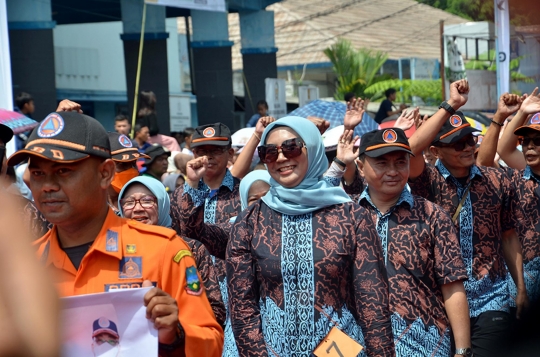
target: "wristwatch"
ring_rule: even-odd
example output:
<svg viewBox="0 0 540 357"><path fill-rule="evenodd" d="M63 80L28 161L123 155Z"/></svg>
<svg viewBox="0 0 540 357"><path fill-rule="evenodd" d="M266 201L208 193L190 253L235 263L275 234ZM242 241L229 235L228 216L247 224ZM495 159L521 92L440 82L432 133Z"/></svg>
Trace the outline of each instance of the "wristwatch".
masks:
<svg viewBox="0 0 540 357"><path fill-rule="evenodd" d="M440 104L439 109L443 109L445 110L452 115L453 115L457 112L455 110L448 102L444 101Z"/></svg>
<svg viewBox="0 0 540 357"><path fill-rule="evenodd" d="M471 348L458 348L460 349L456 349L455 354L457 355L461 355L467 357L473 357L473 354Z"/></svg>
<svg viewBox="0 0 540 357"><path fill-rule="evenodd" d="M333 162L337 163L339 165L345 169L347 166L344 162L340 160L336 157L334 157Z"/></svg>

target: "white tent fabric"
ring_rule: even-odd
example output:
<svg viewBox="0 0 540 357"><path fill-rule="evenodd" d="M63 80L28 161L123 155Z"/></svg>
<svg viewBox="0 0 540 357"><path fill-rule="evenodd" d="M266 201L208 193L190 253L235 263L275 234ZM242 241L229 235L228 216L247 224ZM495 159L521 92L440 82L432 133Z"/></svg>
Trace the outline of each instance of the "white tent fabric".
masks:
<svg viewBox="0 0 540 357"><path fill-rule="evenodd" d="M11 110L13 110L12 80L11 75L11 69L9 45L8 26L6 0L0 0L0 108ZM6 147L7 151L7 156L11 155L15 150L15 141L11 140Z"/></svg>

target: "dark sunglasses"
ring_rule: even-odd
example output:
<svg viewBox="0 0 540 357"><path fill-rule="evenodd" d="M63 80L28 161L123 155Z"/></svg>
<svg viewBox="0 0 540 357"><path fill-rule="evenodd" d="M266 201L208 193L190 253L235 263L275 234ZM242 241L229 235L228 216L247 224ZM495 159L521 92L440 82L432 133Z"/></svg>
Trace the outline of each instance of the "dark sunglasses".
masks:
<svg viewBox="0 0 540 357"><path fill-rule="evenodd" d="M470 135L470 136L455 143L449 144L443 144L439 146L444 147L450 147L457 151L463 151L467 145L468 146L474 147L478 141L478 137L473 135Z"/></svg>
<svg viewBox="0 0 540 357"><path fill-rule="evenodd" d="M305 143L298 138L295 138L284 141L280 146L273 145L259 146L258 149L259 157L263 163L271 163L275 162L278 158L280 149L284 156L288 159L294 158L300 156L302 153L302 148L305 147Z"/></svg>
<svg viewBox="0 0 540 357"><path fill-rule="evenodd" d="M533 142L534 146L540 146L540 137L531 138L527 137L520 137L518 140L520 144L520 145L525 147L529 145L531 141Z"/></svg>

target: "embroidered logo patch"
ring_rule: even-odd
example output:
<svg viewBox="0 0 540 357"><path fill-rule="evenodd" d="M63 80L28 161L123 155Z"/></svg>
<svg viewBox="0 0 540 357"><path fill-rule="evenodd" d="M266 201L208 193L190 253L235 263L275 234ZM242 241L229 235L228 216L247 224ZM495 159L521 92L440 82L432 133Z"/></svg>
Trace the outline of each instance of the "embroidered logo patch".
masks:
<svg viewBox="0 0 540 357"><path fill-rule="evenodd" d="M138 256L133 256L135 257L129 256L131 257L123 257L120 262L119 269L119 279L131 279L142 278L142 257Z"/></svg>
<svg viewBox="0 0 540 357"><path fill-rule="evenodd" d="M185 289L188 294L197 296L202 294L201 283L200 283L198 275L195 266L190 266L192 267L186 268L186 278L187 284Z"/></svg>
<svg viewBox="0 0 540 357"><path fill-rule="evenodd" d="M458 127L462 125L462 120L460 116L458 115L452 115L449 120L451 125L454 127Z"/></svg>
<svg viewBox="0 0 540 357"><path fill-rule="evenodd" d="M173 261L177 263L178 263L182 260L181 259L187 256L192 256L192 253L188 250L179 250L173 258Z"/></svg>
<svg viewBox="0 0 540 357"><path fill-rule="evenodd" d="M107 231L106 240L106 251L111 252L117 252L118 250L118 233L114 231L110 230Z"/></svg>
<svg viewBox="0 0 540 357"><path fill-rule="evenodd" d="M205 129L204 128L203 135L204 136L208 138L216 136L215 135L215 129L211 127L209 127Z"/></svg>
<svg viewBox="0 0 540 357"><path fill-rule="evenodd" d="M532 118L531 116L530 124L540 124L540 113L536 113Z"/></svg>
<svg viewBox="0 0 540 357"><path fill-rule="evenodd" d="M136 245L134 244L127 244L126 247L126 252L129 254L135 254L136 252Z"/></svg>
<svg viewBox="0 0 540 357"><path fill-rule="evenodd" d="M118 139L120 144L124 147L129 148L131 148L133 145L132 141L125 135L121 134Z"/></svg>
<svg viewBox="0 0 540 357"><path fill-rule="evenodd" d="M108 328L110 326L110 322L107 318L103 317L101 317L100 319L99 317L98 323L99 327L104 328Z"/></svg>
<svg viewBox="0 0 540 357"><path fill-rule="evenodd" d="M382 137L384 142L385 141L387 143L393 143L397 141L397 133L392 129L388 129L384 131Z"/></svg>
<svg viewBox="0 0 540 357"><path fill-rule="evenodd" d="M48 138L53 137L59 134L64 128L64 120L59 114L55 113L51 113L42 121L38 128L37 133L40 137Z"/></svg>

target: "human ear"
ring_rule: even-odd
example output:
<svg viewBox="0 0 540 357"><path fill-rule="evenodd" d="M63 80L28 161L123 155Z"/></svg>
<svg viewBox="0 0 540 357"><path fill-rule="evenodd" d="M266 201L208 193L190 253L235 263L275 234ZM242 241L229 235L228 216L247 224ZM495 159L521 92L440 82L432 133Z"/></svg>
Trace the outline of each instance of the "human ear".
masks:
<svg viewBox="0 0 540 357"><path fill-rule="evenodd" d="M101 163L99 167L100 179L101 180L100 184L103 189L107 189L110 185L114 177L115 173L115 165L114 161L110 159L107 159Z"/></svg>

